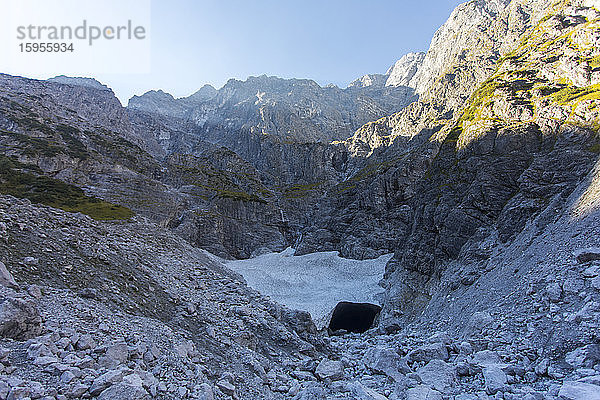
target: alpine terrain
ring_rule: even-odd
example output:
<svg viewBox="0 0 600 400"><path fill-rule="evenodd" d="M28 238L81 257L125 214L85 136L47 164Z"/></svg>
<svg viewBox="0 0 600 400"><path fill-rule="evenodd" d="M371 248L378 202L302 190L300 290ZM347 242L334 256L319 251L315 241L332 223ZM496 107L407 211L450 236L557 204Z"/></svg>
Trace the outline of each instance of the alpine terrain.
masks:
<svg viewBox="0 0 600 400"><path fill-rule="evenodd" d="M178 98L159 90L132 97L124 108L111 89L92 78L58 77L44 81L0 74L0 399L142 399L577 400L600 400L600 0L471 0L457 7L433 38L428 52L406 54L384 73L364 75L343 88L307 80L261 76L229 81L220 89L206 85L189 97Z"/></svg>

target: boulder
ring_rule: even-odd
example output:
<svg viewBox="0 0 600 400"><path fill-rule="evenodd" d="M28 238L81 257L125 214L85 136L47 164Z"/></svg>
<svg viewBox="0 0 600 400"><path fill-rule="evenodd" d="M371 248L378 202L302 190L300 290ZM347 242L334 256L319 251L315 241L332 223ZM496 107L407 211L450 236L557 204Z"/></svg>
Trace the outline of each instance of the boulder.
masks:
<svg viewBox="0 0 600 400"><path fill-rule="evenodd" d="M578 263L586 263L591 261L600 260L600 248L596 247L591 247L589 248L585 248L579 249L574 252L574 255Z"/></svg>
<svg viewBox="0 0 600 400"><path fill-rule="evenodd" d="M336 380L340 380L344 378L344 369L343 365L341 361L337 361L325 359L318 364L315 372L318 377L322 380L329 379L334 381Z"/></svg>
<svg viewBox="0 0 600 400"><path fill-rule="evenodd" d="M199 400L214 400L214 395L212 387L208 384L204 383L199 385L195 386L193 393L194 399Z"/></svg>
<svg viewBox="0 0 600 400"><path fill-rule="evenodd" d="M384 396L371 389L366 387L359 382L353 382L348 385L348 388L354 397L353 398L357 400L386 400L388 399Z"/></svg>
<svg viewBox="0 0 600 400"><path fill-rule="evenodd" d="M549 299L553 302L558 302L560 299L562 295L562 289L559 283L554 282L549 284L546 287L546 295L547 293Z"/></svg>
<svg viewBox="0 0 600 400"><path fill-rule="evenodd" d="M559 400L600 400L600 386L580 382L566 381L561 387L558 394Z"/></svg>
<svg viewBox="0 0 600 400"><path fill-rule="evenodd" d="M600 363L600 345L596 344L592 344L580 347L566 354L565 360L568 364L574 368L593 368L595 364Z"/></svg>
<svg viewBox="0 0 600 400"><path fill-rule="evenodd" d="M90 394L94 396L97 396L112 385L120 382L123 378L125 374L125 370L111 370L98 377L94 380L92 385L89 390Z"/></svg>
<svg viewBox="0 0 600 400"><path fill-rule="evenodd" d="M392 349L381 347L374 347L367 350L363 359L365 365L372 371L389 376L398 382L404 378L403 374L411 372L405 360L404 360Z"/></svg>
<svg viewBox="0 0 600 400"><path fill-rule="evenodd" d="M472 363L478 366L483 367L496 364L500 364L501 362L500 358L496 352L489 350L484 350L475 353L472 359Z"/></svg>
<svg viewBox="0 0 600 400"><path fill-rule="evenodd" d="M5 298L0 301L0 337L15 339L19 340L28 339L39 335L42 330L42 321L37 306L33 301L19 298Z"/></svg>
<svg viewBox="0 0 600 400"><path fill-rule="evenodd" d="M435 343L420 347L413 350L407 355L407 359L411 362L422 362L426 363L434 359L437 359L446 361L449 357L446 345L442 343Z"/></svg>
<svg viewBox="0 0 600 400"><path fill-rule="evenodd" d="M507 376L498 366L492 365L487 367L483 369L483 374L485 382L486 390L489 394L495 394L499 391L503 389L507 383Z"/></svg>
<svg viewBox="0 0 600 400"><path fill-rule="evenodd" d="M104 366L108 368L114 368L118 366L127 362L129 354L128 351L128 347L126 343L117 343L107 347L105 355L101 357L99 361L100 365Z"/></svg>
<svg viewBox="0 0 600 400"><path fill-rule="evenodd" d="M124 382L111 386L105 390L98 396L97 400L150 400L151 398L147 391L143 387L136 385L134 385Z"/></svg>
<svg viewBox="0 0 600 400"><path fill-rule="evenodd" d="M428 387L424 385L420 385L418 386L407 390L406 395L407 395L406 400L442 400L442 394L439 392Z"/></svg>
<svg viewBox="0 0 600 400"><path fill-rule="evenodd" d="M8 270L4 263L0 262L0 285L15 289L18 289L19 287L17 283L10 272Z"/></svg>
<svg viewBox="0 0 600 400"><path fill-rule="evenodd" d="M428 385L434 388L438 391L444 393L448 392L455 384L456 376L455 370L452 366L441 360L433 359L426 365L418 369L416 373L423 383Z"/></svg>
<svg viewBox="0 0 600 400"><path fill-rule="evenodd" d="M235 394L236 387L229 381L227 380L219 380L221 381L217 382L217 386L221 391L227 395L232 396Z"/></svg>

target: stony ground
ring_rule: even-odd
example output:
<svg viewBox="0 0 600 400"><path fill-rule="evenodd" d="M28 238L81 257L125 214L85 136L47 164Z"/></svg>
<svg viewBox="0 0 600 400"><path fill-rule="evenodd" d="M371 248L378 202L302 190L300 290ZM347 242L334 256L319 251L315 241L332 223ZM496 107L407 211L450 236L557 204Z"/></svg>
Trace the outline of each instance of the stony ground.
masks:
<svg viewBox="0 0 600 400"><path fill-rule="evenodd" d="M593 333L598 322L600 249L586 249L572 255L588 301L581 304L583 309L569 310L570 285L549 285L529 293L539 309L517 322L526 327L534 320L562 317L591 327L588 342L571 349L564 356L552 357L547 346L537 344L535 328L515 333L509 318L500 314L474 313L469 320L473 334L456 336L424 329L387 334L374 329L364 334L331 335L319 333L305 313L291 311L268 300L247 287L238 276L224 268L217 259L141 218L127 223L97 223L84 216L33 205L4 195L0 200L0 382L0 399L231 399L431 399L530 399L591 400L600 398L600 347Z"/></svg>

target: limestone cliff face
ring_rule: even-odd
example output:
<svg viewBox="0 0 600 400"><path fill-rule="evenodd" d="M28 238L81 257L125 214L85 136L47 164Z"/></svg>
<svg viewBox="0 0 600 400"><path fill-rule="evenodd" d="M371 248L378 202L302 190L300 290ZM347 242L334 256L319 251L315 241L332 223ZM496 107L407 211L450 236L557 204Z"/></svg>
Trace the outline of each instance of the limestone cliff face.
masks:
<svg viewBox="0 0 600 400"><path fill-rule="evenodd" d="M523 1L495 2L470 2L458 9L435 38L447 35L455 25L457 42L467 46L462 52L464 57L448 65L436 76L421 81L421 99L401 112L363 127L346 144L356 159L350 164L353 175L330 190L327 197L314 209L314 225L306 230L299 250L304 253L316 248L337 249L351 257L372 257L394 248L396 255L388 265L384 284L387 290L383 327L401 326L411 321L431 321L437 318L457 329L469 322L445 311L448 299L494 286L495 295L525 296L526 287L518 281L527 277L526 260L516 255L516 248L534 253L532 246L542 246L545 229L561 219L569 219L568 210L573 204L569 197L584 184L586 176L598 159L600 116L598 45L600 12L588 2ZM484 15L486 23L463 23L467 31L478 30L472 41L460 42L467 37L456 22L471 15ZM514 287L502 282L503 255L509 252L515 261L515 273L505 280L516 283ZM429 53L444 58L457 48L435 39ZM496 300L489 295L480 307L493 305ZM586 329L573 330L573 336L582 338ZM435 66L426 56L425 65ZM545 248L549 255L559 250ZM526 312L517 306L514 312Z"/></svg>
<svg viewBox="0 0 600 400"><path fill-rule="evenodd" d="M111 90L94 81L64 78L48 82L2 75L0 79L0 135L2 192L27 198L71 211L80 211L101 219L126 218L131 212L145 216L164 226L169 227L193 244L206 247L224 257L248 257L258 248L281 250L286 247L286 226L273 193L262 184L254 167L230 151L200 140L187 141L191 123L175 118L154 118L152 113L138 114L133 119L121 105ZM174 136L180 132L182 145L194 147L184 154L167 153L158 140L147 138L148 131L161 135ZM192 96L196 102L206 96L202 91ZM111 203L97 203L97 198Z"/></svg>

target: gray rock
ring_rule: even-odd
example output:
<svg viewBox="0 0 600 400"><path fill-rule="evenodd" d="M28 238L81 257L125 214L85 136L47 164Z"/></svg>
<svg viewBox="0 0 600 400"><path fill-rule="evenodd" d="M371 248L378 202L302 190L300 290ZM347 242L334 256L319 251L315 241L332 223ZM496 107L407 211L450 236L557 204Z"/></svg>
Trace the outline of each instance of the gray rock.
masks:
<svg viewBox="0 0 600 400"><path fill-rule="evenodd" d="M111 386L105 390L98 396L97 400L150 400L151 398L147 391L141 387L123 382Z"/></svg>
<svg viewBox="0 0 600 400"><path fill-rule="evenodd" d="M582 272L582 276L583 276L588 279L597 277L600 273L600 266L598 265L593 265L587 268Z"/></svg>
<svg viewBox="0 0 600 400"><path fill-rule="evenodd" d="M80 296L86 299L95 299L97 296L97 290L93 288L82 288L78 293Z"/></svg>
<svg viewBox="0 0 600 400"><path fill-rule="evenodd" d="M43 295L41 290L39 286L35 285L29 285L27 289L27 293L34 298L38 300L42 298Z"/></svg>
<svg viewBox="0 0 600 400"><path fill-rule="evenodd" d="M33 301L16 298L5 298L0 300L0 336L15 339L26 339L34 337L40 334L42 330L41 319L38 308Z"/></svg>
<svg viewBox="0 0 600 400"><path fill-rule="evenodd" d="M428 337L427 340L430 343L441 343L445 345L450 345L452 342L452 338L445 332L436 332L436 333Z"/></svg>
<svg viewBox="0 0 600 400"><path fill-rule="evenodd" d="M580 382L566 381L562 385L558 394L559 400L600 400L600 386Z"/></svg>
<svg viewBox="0 0 600 400"><path fill-rule="evenodd" d="M494 319L489 312L475 312L469 319L466 329L466 333L470 335L478 334L484 329L489 326L494 322Z"/></svg>
<svg viewBox="0 0 600 400"><path fill-rule="evenodd" d="M507 382L507 375L497 366L492 365L484 368L483 373L484 378L487 392L490 394L495 394L499 391L503 390Z"/></svg>
<svg viewBox="0 0 600 400"><path fill-rule="evenodd" d="M59 362L59 358L52 356L38 356L33 362L33 364L41 367L45 367Z"/></svg>
<svg viewBox="0 0 600 400"><path fill-rule="evenodd" d="M446 393L456 384L456 375L454 367L441 360L433 359L426 366L417 369L416 373L424 384L431 386L441 393Z"/></svg>
<svg viewBox="0 0 600 400"><path fill-rule="evenodd" d="M501 363L501 360L499 356L496 352L489 350L485 350L474 353L472 360L472 363L481 367L497 364Z"/></svg>
<svg viewBox="0 0 600 400"><path fill-rule="evenodd" d="M3 285L10 288L16 289L20 288L19 287L17 283L12 275L8 270L4 263L0 262L0 285Z"/></svg>
<svg viewBox="0 0 600 400"><path fill-rule="evenodd" d="M97 396L110 386L121 381L125 375L125 371L120 369L118 370L112 370L105 373L94 379L93 383L90 388L89 391L93 396Z"/></svg>
<svg viewBox="0 0 600 400"><path fill-rule="evenodd" d="M77 340L76 344L76 348L79 350L87 350L92 349L96 347L96 342L92 336L88 334L84 335L83 335Z"/></svg>
<svg viewBox="0 0 600 400"><path fill-rule="evenodd" d="M478 396L474 394L471 394L466 393L462 394L456 395L454 400L479 400L483 398L483 396Z"/></svg>
<svg viewBox="0 0 600 400"><path fill-rule="evenodd" d="M407 356L408 362L422 362L426 363L434 359L437 359L446 361L448 358L448 352L446 346L442 343L433 343L428 345L420 347L411 351Z"/></svg>
<svg viewBox="0 0 600 400"><path fill-rule="evenodd" d="M419 385L419 386L406 390L406 400L442 400L442 394L439 392L427 386L423 385Z"/></svg>
<svg viewBox="0 0 600 400"><path fill-rule="evenodd" d="M341 361L336 361L332 360L324 359L318 365L315 372L318 377L323 380L327 379L334 380L340 380L344 378L344 367Z"/></svg>
<svg viewBox="0 0 600 400"><path fill-rule="evenodd" d="M69 394L71 398L79 398L81 397L89 390L90 386L85 384L79 383L77 383L70 388Z"/></svg>
<svg viewBox="0 0 600 400"><path fill-rule="evenodd" d="M11 389L7 397L7 400L23 400L30 399L31 391L32 390L28 387L24 386L18 386L11 388Z"/></svg>
<svg viewBox="0 0 600 400"><path fill-rule="evenodd" d="M600 363L600 345L596 344L591 344L584 346L580 347L568 353L565 357L565 361L574 368L591 368L598 363Z"/></svg>
<svg viewBox="0 0 600 400"><path fill-rule="evenodd" d="M594 376L589 376L579 379L578 382L580 382L592 384L598 386L600 386L600 375L592 375Z"/></svg>
<svg viewBox="0 0 600 400"><path fill-rule="evenodd" d="M226 380L220 380L216 385L222 392L230 396L234 396L234 395L236 391L236 387L230 382Z"/></svg>
<svg viewBox="0 0 600 400"><path fill-rule="evenodd" d="M459 346L459 350L461 355L469 355L473 353L473 349L472 345L468 342L461 342Z"/></svg>
<svg viewBox="0 0 600 400"><path fill-rule="evenodd" d="M324 389L319 385L313 383L307 387L301 390L292 400L323 400L327 399L327 395Z"/></svg>
<svg viewBox="0 0 600 400"><path fill-rule="evenodd" d="M68 384L76 378L72 371L67 370L63 372L60 378L60 383L64 385Z"/></svg>
<svg viewBox="0 0 600 400"><path fill-rule="evenodd" d="M535 367L535 371L538 376L546 376L548 373L548 369L550 365L550 363L549 359L542 359Z"/></svg>
<svg viewBox="0 0 600 400"><path fill-rule="evenodd" d="M366 387L359 382L353 382L348 384L348 388L356 400L386 400L388 399L384 396L371 389Z"/></svg>
<svg viewBox="0 0 600 400"><path fill-rule="evenodd" d="M193 395L195 400L214 400L214 393L212 388L209 384L205 383L204 383L194 387Z"/></svg>
<svg viewBox="0 0 600 400"><path fill-rule="evenodd" d="M364 357L364 364L371 370L378 373L384 374L398 381L403 380L403 374L411 372L405 360L400 357L395 351L389 348L375 347L367 350Z"/></svg>
<svg viewBox="0 0 600 400"><path fill-rule="evenodd" d="M100 365L104 366L111 369L116 367L127 362L129 355L128 347L126 343L118 343L108 346L106 349L105 355L100 358L99 361Z"/></svg>
<svg viewBox="0 0 600 400"><path fill-rule="evenodd" d="M560 299L562 295L562 289L559 283L553 282L555 283L548 284L546 287L546 292L548 296L549 299L553 302L558 302Z"/></svg>
<svg viewBox="0 0 600 400"><path fill-rule="evenodd" d="M578 263L586 263L591 261L600 260L600 248L594 247L586 248L579 249L574 252L574 255Z"/></svg>

